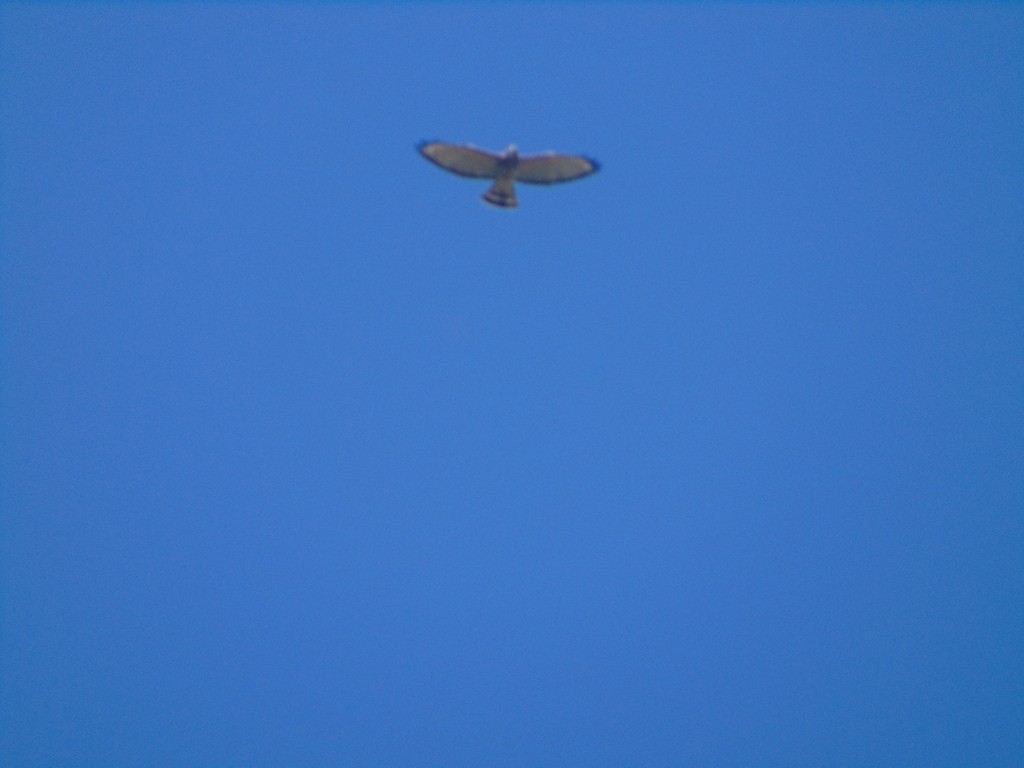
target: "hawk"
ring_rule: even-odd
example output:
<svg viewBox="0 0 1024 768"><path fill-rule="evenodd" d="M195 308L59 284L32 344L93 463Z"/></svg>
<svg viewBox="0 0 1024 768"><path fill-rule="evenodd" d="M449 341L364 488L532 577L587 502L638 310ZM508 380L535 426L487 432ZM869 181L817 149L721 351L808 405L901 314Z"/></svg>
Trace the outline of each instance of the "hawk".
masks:
<svg viewBox="0 0 1024 768"><path fill-rule="evenodd" d="M511 144L504 152L497 154L481 150L469 145L462 146L440 142L422 142L416 147L424 157L440 167L455 174L470 178L493 179L494 183L483 196L484 201L500 207L514 208L518 205L514 187L515 181L531 184L552 184L580 179L597 171L600 166L596 161L583 156L563 155L550 152L539 155L520 157L516 146Z"/></svg>

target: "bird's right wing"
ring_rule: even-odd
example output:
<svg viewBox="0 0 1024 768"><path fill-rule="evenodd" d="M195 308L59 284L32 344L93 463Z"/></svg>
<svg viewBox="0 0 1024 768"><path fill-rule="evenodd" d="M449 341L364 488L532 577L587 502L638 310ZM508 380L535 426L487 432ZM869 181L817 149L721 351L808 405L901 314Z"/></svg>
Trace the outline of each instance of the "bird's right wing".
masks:
<svg viewBox="0 0 1024 768"><path fill-rule="evenodd" d="M499 160L497 156L475 148L449 144L441 142L424 142L418 145L419 152L426 158L440 167L458 175L471 178L496 178L498 174Z"/></svg>
<svg viewBox="0 0 1024 768"><path fill-rule="evenodd" d="M515 174L515 180L530 184L550 184L564 182L579 179L596 172L599 168L599 164L595 161L583 156L550 154L520 158Z"/></svg>

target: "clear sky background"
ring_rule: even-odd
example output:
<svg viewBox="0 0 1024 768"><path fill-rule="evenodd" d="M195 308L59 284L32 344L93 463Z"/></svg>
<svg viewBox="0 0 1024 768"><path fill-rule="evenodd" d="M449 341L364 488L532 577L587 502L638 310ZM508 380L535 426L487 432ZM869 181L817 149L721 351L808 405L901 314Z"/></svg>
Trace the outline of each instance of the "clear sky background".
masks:
<svg viewBox="0 0 1024 768"><path fill-rule="evenodd" d="M0 319L2 323L0 546L0 762L5 766L1022 766L1024 753L1024 12L1019 5L407 5L395 7L319 4L5 4L0 11ZM599 175L559 187L519 187L520 209L509 213L480 202L486 184L450 176L416 155L414 144L430 139L589 154L604 164Z"/></svg>

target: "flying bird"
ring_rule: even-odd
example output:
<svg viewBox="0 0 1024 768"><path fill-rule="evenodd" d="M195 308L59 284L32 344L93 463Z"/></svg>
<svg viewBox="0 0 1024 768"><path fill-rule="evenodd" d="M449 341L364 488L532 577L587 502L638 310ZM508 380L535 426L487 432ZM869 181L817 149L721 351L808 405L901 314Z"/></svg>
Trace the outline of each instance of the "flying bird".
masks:
<svg viewBox="0 0 1024 768"><path fill-rule="evenodd" d="M531 156L519 156L517 148L514 144L500 154L488 152L469 145L457 145L440 142L422 142L416 147L423 156L440 167L455 174L470 178L493 179L494 183L483 195L484 201L500 207L514 208L518 205L514 185L516 181L529 184L552 184L580 179L597 171L600 166L595 160L582 156L556 154L552 152Z"/></svg>

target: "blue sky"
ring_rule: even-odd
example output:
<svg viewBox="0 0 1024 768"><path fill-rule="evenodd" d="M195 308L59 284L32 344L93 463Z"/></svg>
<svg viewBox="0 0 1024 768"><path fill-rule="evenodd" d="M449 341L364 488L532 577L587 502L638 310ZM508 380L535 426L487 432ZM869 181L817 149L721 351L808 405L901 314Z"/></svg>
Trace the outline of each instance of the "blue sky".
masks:
<svg viewBox="0 0 1024 768"><path fill-rule="evenodd" d="M0 759L8 766L620 766L1021 765L1024 753L1024 15L1015 4L683 5L318 5L5 4L0 10L0 428ZM566 186L519 188L520 209L502 212L479 201L486 185L445 174L414 153L418 140L585 153L603 162L600 174Z"/></svg>

